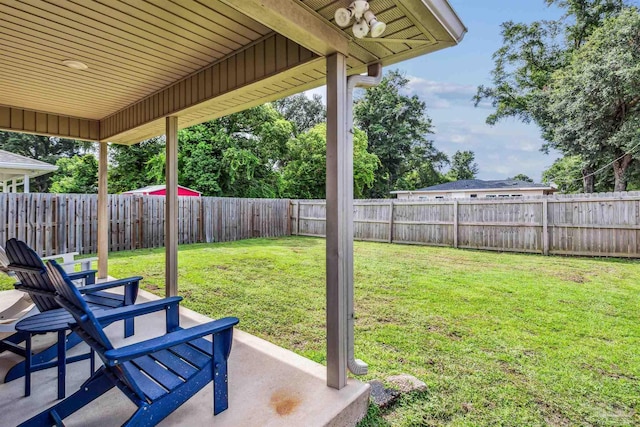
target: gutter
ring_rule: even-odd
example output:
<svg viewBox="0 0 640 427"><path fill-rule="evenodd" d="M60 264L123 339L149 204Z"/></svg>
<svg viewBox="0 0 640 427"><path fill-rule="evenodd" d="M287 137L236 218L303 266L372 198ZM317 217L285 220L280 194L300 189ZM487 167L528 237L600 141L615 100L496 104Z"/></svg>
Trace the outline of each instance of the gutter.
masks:
<svg viewBox="0 0 640 427"><path fill-rule="evenodd" d="M448 2L447 0L422 0L422 3L447 31L454 41L458 44L461 42L468 30L462 22L458 15Z"/></svg>
<svg viewBox="0 0 640 427"><path fill-rule="evenodd" d="M382 63L376 63L368 67L368 75L353 75L347 78L347 96L346 117L347 123L350 128L347 133L347 146L353 153L353 92L356 87L368 88L378 85L382 79ZM346 290L347 294L347 367L354 375L365 375L368 371L368 365L361 360L355 359L354 352L354 324L355 320L354 303L354 295L353 262L349 267L349 276L348 285ZM352 205L351 205L348 209L354 210ZM352 196L349 203L353 203Z"/></svg>

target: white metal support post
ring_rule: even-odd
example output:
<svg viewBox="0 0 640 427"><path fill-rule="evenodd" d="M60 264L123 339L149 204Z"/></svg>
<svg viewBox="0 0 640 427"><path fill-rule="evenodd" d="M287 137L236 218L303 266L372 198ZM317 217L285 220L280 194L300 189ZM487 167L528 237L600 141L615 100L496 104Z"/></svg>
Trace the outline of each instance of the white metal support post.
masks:
<svg viewBox="0 0 640 427"><path fill-rule="evenodd" d="M176 296L178 292L178 276L177 272L178 258L178 177L177 169L178 153L178 117L166 117L166 186L165 209L165 292L167 297L172 296Z"/></svg>
<svg viewBox="0 0 640 427"><path fill-rule="evenodd" d="M107 142L99 142L99 159L98 182L98 228L97 232L98 246L98 278L106 278L108 275L108 262L109 240L109 223L108 198L108 192L107 169L108 165L107 158Z"/></svg>
<svg viewBox="0 0 640 427"><path fill-rule="evenodd" d="M29 193L30 191L30 178L28 174L25 174L23 180L23 193Z"/></svg>
<svg viewBox="0 0 640 427"><path fill-rule="evenodd" d="M346 115L347 111L347 78L346 57L342 54L336 53L327 57L327 125L326 188L326 317L327 339L327 385L337 389L345 387L347 383L347 294L348 280L353 280L350 271L353 261L353 182L353 150L348 145Z"/></svg>

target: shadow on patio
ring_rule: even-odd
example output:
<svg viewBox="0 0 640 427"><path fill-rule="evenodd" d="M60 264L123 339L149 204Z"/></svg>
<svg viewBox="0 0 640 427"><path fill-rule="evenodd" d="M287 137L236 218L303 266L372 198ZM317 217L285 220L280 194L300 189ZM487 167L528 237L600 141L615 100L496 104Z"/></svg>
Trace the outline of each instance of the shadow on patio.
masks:
<svg viewBox="0 0 640 427"><path fill-rule="evenodd" d="M227 426L338 426L354 425L367 409L370 386L349 378L347 387L337 390L326 386L326 367L235 328L229 365L229 409L214 417L212 408L213 388L211 383L162 422L162 426L204 425ZM24 379L20 379L0 385L0 426L14 426L56 403L57 378L56 367L32 373L32 395L24 398ZM114 389L65 420L66 426L93 426L122 425L136 408L118 389ZM136 335L124 340L120 321L105 329L115 345L129 344L164 334L165 318L163 311L136 318ZM89 376L89 360L68 364L66 388L67 396L74 392ZM181 325L187 327L212 320L181 306L180 311ZM0 377L4 375L13 362L22 359L6 351L0 355ZM34 347L48 345L54 342L54 333L34 338ZM139 303L158 298L148 292L140 291ZM69 355L86 352L87 348L84 343L68 351Z"/></svg>

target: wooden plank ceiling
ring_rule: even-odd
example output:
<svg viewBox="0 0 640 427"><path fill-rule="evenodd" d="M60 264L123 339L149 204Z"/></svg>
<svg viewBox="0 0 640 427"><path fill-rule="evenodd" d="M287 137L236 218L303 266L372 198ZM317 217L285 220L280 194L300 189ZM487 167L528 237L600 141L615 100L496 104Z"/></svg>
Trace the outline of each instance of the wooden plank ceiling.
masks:
<svg viewBox="0 0 640 427"><path fill-rule="evenodd" d="M75 137L81 139L131 143L163 133L163 115L179 115L180 128L324 84L326 70L322 55L306 49L304 40L289 40L262 23L261 16L248 17L228 5L228 0L0 0L0 129ZM370 0L371 10L388 26L382 40L354 40L349 29L342 31L348 40L350 74L363 72L368 64L381 61L386 65L453 45L458 41L426 5L427 0ZM348 5L349 0L296 0L292 5L318 17L335 31L333 15L337 8ZM88 70L72 70L61 63L66 60L76 60L87 64ZM262 2L280 5L292 0Z"/></svg>

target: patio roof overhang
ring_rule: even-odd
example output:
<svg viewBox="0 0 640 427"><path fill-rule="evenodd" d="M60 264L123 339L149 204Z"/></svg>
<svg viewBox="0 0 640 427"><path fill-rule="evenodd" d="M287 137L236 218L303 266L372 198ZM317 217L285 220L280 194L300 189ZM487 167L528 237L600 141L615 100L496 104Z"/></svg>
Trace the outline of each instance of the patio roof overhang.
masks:
<svg viewBox="0 0 640 427"><path fill-rule="evenodd" d="M349 1L315 0L217 0L201 2L195 0L167 1L79 1L0 0L0 129L96 141L130 144L165 133L164 117L177 115L180 128L222 116L324 84L326 80L325 56L335 52L347 55L348 74L363 73L371 63L391 64L454 45L462 39L466 29L445 0L371 0L371 7L380 20L387 23L387 30L380 39L357 39L333 23L335 9L348 5ZM87 70L73 70L62 64L66 60L77 60L89 66Z"/></svg>
<svg viewBox="0 0 640 427"><path fill-rule="evenodd" d="M120 0L0 0L0 130L31 133L100 142L98 217L99 276L106 278L109 228L107 202L107 143L133 144L154 136L166 134L166 209L165 213L166 295L177 295L177 129L226 115L327 83L327 384L339 389L347 385L349 322L354 316L348 302L353 290L352 201L353 169L347 105L348 76L379 69L376 64L389 65L458 44L467 30L446 0L370 0L371 9L387 27L383 37L358 39L335 24L333 18L336 8L349 6L350 0ZM63 64L71 59L89 67L83 70L71 69Z"/></svg>

